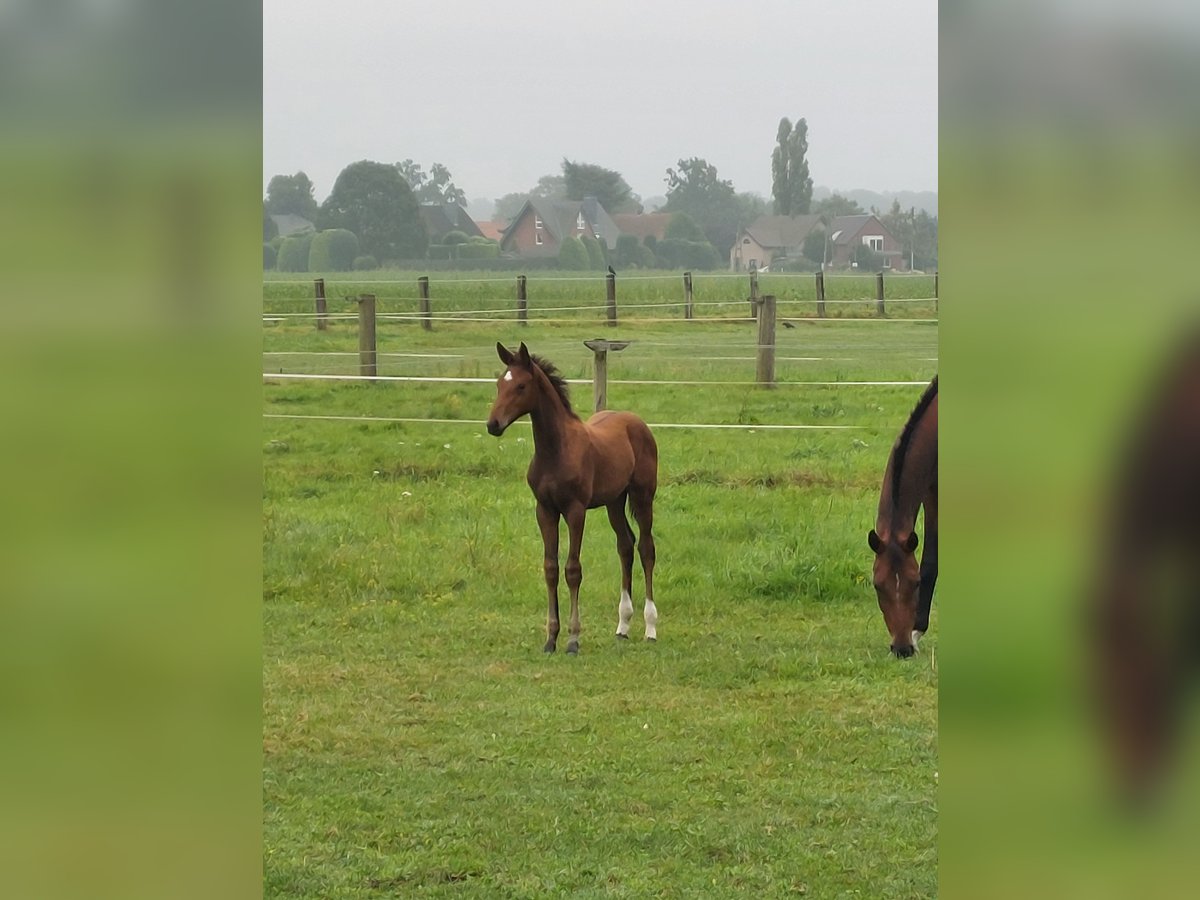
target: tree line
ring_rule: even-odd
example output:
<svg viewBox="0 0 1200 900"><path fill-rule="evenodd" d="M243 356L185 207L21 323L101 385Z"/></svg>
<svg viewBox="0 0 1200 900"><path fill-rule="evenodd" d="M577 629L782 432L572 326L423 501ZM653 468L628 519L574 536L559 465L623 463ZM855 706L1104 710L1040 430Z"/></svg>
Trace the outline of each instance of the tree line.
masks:
<svg viewBox="0 0 1200 900"><path fill-rule="evenodd" d="M434 163L428 171L410 159L391 164L362 160L342 169L328 197L318 205L312 182L304 172L271 178L264 203L264 265L295 270L304 254L317 254L304 268L371 268L391 260L481 258L499 256L496 242L455 232L431 248L418 210L421 203L467 204L467 197L445 165ZM704 268L719 267L727 257L739 231L768 211L767 200L752 192L738 192L705 157L690 157L665 169L666 199L655 211L676 214L664 241L618 240L612 261L603 247L603 264ZM780 120L771 157L772 213L791 216L814 213L821 216L821 227L809 234L803 256L816 266L827 259L829 229L834 217L868 212L854 202L836 194L813 204L813 183L807 162L808 127L805 118ZM559 173L544 175L529 191L506 195L495 201L494 219L510 221L528 199L580 200L593 195L609 213L643 213L645 205L619 172L601 166L563 158ZM937 265L937 218L923 211L901 209L897 201L886 214L872 209L899 240L916 267ZM299 215L314 223L318 233L307 238L297 237L288 249L274 231L270 213ZM571 247L564 262L596 264L586 247ZM873 268L872 260L862 259L859 265Z"/></svg>

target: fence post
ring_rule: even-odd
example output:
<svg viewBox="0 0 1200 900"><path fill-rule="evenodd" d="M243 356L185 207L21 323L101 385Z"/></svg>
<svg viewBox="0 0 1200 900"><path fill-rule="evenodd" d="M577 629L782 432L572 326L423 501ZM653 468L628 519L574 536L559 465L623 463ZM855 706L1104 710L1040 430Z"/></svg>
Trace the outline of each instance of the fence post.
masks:
<svg viewBox="0 0 1200 900"><path fill-rule="evenodd" d="M775 387L775 339L776 299L774 295L765 295L759 303L756 381L768 387Z"/></svg>
<svg viewBox="0 0 1200 900"><path fill-rule="evenodd" d="M938 301L939 296L938 289L938 271L935 269L934 278L934 288L933 292L935 305L935 314L938 310L939 302Z"/></svg>
<svg viewBox="0 0 1200 900"><path fill-rule="evenodd" d="M693 294L692 285L692 273L690 271L683 273L685 305L685 319L690 319L694 318Z"/></svg>
<svg viewBox="0 0 1200 900"><path fill-rule="evenodd" d="M882 271L877 273L876 278L876 312L881 317L885 316L884 291L884 275Z"/></svg>
<svg viewBox="0 0 1200 900"><path fill-rule="evenodd" d="M606 284L607 324L611 327L616 327L618 323L617 318L616 293L616 276L614 272L610 271L606 277Z"/></svg>
<svg viewBox="0 0 1200 900"><path fill-rule="evenodd" d="M759 311L759 301L757 269L750 270L750 305L752 318L757 318Z"/></svg>
<svg viewBox="0 0 1200 900"><path fill-rule="evenodd" d="M431 311L429 293L429 280L428 276L422 276L418 278L420 311L422 318L422 328L427 331L430 331L432 327L431 318Z"/></svg>
<svg viewBox="0 0 1200 900"><path fill-rule="evenodd" d="M525 275L517 275L517 318L519 325L527 326L527 284Z"/></svg>
<svg viewBox="0 0 1200 900"><path fill-rule="evenodd" d="M824 274L822 270L815 273L817 315L822 318L826 317L825 300Z"/></svg>
<svg viewBox="0 0 1200 900"><path fill-rule="evenodd" d="M315 301L315 307L317 316L316 323L317 330L327 330L327 307L325 291L325 282L323 278L318 278L314 280Z"/></svg>
<svg viewBox="0 0 1200 900"><path fill-rule="evenodd" d="M607 354L609 350L620 351L629 345L629 341L612 341L599 339L584 342L585 346L593 351L594 357L593 391L594 405L594 411L598 412L606 408L607 400Z"/></svg>
<svg viewBox="0 0 1200 900"><path fill-rule="evenodd" d="M360 365L360 375L369 376L377 376L376 323L375 313L376 309L376 297L372 294L363 294L358 299L359 308L358 327Z"/></svg>

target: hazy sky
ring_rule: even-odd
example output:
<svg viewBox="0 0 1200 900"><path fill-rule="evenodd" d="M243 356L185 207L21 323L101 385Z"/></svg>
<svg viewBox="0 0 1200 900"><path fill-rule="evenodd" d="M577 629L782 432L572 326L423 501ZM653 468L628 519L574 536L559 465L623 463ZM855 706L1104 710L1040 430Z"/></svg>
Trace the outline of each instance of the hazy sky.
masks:
<svg viewBox="0 0 1200 900"><path fill-rule="evenodd" d="M562 157L616 169L643 198L665 193L664 171L682 157L703 156L740 190L770 196L770 158L780 117L808 119L810 172L816 184L840 189L937 190L938 37L936 0L762 0L746 4L705 0L605 0L591 4L529 0L494 2L379 0L264 0L264 186L272 175L306 171L321 202L343 166L360 159L445 164L470 199L529 190L543 174L559 174Z"/></svg>

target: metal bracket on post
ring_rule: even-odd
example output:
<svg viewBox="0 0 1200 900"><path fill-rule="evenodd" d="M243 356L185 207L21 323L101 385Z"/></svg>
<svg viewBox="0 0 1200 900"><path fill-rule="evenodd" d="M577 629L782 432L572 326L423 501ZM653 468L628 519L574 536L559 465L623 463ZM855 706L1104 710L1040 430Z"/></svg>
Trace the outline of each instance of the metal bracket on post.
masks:
<svg viewBox="0 0 1200 900"><path fill-rule="evenodd" d="M596 412L606 409L607 393L607 354L610 350L614 352L625 349L632 342L626 341L614 341L603 339L595 339L588 341L584 341L585 346L592 350L594 355L594 371L593 384L594 408Z"/></svg>

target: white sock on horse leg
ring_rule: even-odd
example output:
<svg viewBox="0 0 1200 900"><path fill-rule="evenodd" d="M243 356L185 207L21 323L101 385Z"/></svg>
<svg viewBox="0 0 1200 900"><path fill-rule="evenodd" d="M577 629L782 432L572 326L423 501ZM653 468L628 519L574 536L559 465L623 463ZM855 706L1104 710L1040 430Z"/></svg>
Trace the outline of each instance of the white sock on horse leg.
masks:
<svg viewBox="0 0 1200 900"><path fill-rule="evenodd" d="M616 634L622 636L627 636L629 632L629 628L633 613L633 606L630 594L622 589L619 607L619 621Z"/></svg>
<svg viewBox="0 0 1200 900"><path fill-rule="evenodd" d="M656 640L656 627L658 616L655 605L651 600L647 598L644 609L644 617L646 629L645 636L647 640Z"/></svg>

